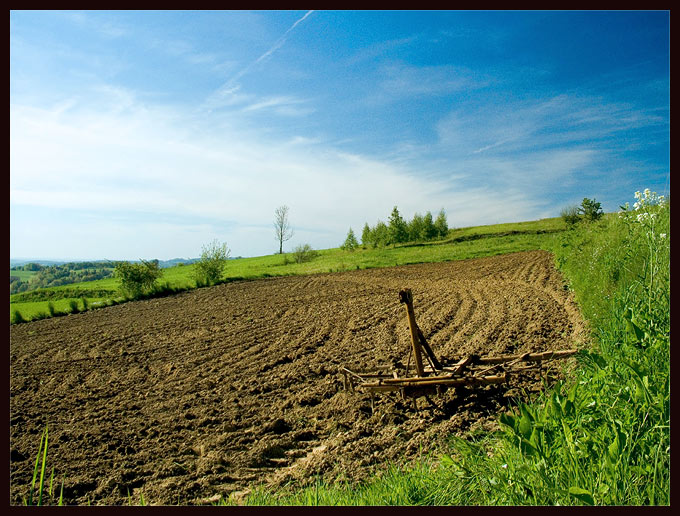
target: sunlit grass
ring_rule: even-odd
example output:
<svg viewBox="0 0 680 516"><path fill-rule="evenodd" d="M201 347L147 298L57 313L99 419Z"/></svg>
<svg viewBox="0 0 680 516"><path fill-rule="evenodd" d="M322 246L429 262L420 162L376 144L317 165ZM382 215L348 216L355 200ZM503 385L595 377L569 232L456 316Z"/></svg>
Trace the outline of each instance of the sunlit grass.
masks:
<svg viewBox="0 0 680 516"><path fill-rule="evenodd" d="M559 219L545 219L535 221L451 230L448 237L442 241L405 244L380 248L358 248L351 252L339 248L319 250L313 260L297 264L289 254L266 256L228 260L221 281L250 280L272 277L326 273L420 263L426 263L459 260L496 255L542 248L552 232L564 230L564 223ZM72 284L34 291L34 295L49 291L58 296L60 292L69 293L68 298L52 300L55 314L60 315L72 312L70 305L75 299L82 308L82 297L86 298L90 308L96 308L125 300L119 291L120 280L112 277L93 281ZM196 288L195 265L191 264L163 269L163 275L158 284L167 286L167 290L183 290ZM21 294L10 295L10 320L17 310L25 320L45 318L50 316L48 300L20 301ZM89 297L90 291L110 291L110 296Z"/></svg>

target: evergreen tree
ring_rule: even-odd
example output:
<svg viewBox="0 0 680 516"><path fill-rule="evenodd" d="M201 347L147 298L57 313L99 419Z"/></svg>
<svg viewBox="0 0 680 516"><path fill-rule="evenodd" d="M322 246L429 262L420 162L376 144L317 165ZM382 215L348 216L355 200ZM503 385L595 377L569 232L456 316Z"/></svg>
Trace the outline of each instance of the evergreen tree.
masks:
<svg viewBox="0 0 680 516"><path fill-rule="evenodd" d="M442 208L439 213L434 223L434 226L436 230L436 234L438 238L445 238L448 234L448 226L445 212L443 208Z"/></svg>
<svg viewBox="0 0 680 516"><path fill-rule="evenodd" d="M390 241L390 234L389 229L385 223L379 220L373 230L373 242L372 240L373 247L389 245Z"/></svg>
<svg viewBox="0 0 680 516"><path fill-rule="evenodd" d="M601 207L601 203L597 202L593 199L584 198L581 205L578 209L578 213L583 215L584 220L591 222L597 220L602 217L603 213Z"/></svg>
<svg viewBox="0 0 680 516"><path fill-rule="evenodd" d="M432 213L428 211L423 218L423 238L425 241L434 239L437 235L437 231L434 225Z"/></svg>
<svg viewBox="0 0 680 516"><path fill-rule="evenodd" d="M413 219L408 225L408 234L409 236L408 240L413 242L418 241L425 240L424 234L424 218L419 213L415 213Z"/></svg>
<svg viewBox="0 0 680 516"><path fill-rule="evenodd" d="M350 226L346 239L341 247L342 249L350 251L354 251L359 244L351 227Z"/></svg>
<svg viewBox="0 0 680 516"><path fill-rule="evenodd" d="M371 229L368 224L369 223L365 223L364 227L363 227L361 239L362 240L362 244L364 248L372 243L373 237L373 233Z"/></svg>
<svg viewBox="0 0 680 516"><path fill-rule="evenodd" d="M408 241L408 225L401 216L396 205L394 206L389 221L389 232L391 243L402 243Z"/></svg>

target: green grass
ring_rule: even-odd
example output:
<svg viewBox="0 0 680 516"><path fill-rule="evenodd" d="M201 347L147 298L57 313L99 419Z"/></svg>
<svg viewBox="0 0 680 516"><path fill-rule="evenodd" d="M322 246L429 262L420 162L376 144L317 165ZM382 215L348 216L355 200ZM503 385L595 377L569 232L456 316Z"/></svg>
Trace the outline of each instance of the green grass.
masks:
<svg viewBox="0 0 680 516"><path fill-rule="evenodd" d="M353 251L346 251L339 248L319 250L316 258L308 262L296 264L290 254L245 258L228 261L222 281L249 280L272 277L324 273L410 264L448 261L496 255L542 248L552 232L565 230L564 222L559 218L452 230L445 241L413 243L383 248L359 248ZM116 277L55 287L10 296L10 320L14 311L19 311L25 320L49 317L48 303L51 299L56 315L70 312L69 303L74 300L82 307L81 298L85 297L92 308L122 301L124 297L119 293L120 280ZM163 269L163 275L158 284L167 284L167 289L182 290L196 288L194 264ZM109 295L100 295L104 291L108 291Z"/></svg>
<svg viewBox="0 0 680 516"><path fill-rule="evenodd" d="M14 276L17 277L23 282L29 281L31 278L37 274L37 271L32 271L14 270L10 270L10 276Z"/></svg>

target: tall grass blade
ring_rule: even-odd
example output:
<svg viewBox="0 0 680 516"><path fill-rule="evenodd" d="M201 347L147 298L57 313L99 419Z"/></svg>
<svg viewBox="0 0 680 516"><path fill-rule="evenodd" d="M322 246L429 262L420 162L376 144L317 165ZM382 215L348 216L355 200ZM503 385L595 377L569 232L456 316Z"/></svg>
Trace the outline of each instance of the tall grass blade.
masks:
<svg viewBox="0 0 680 516"><path fill-rule="evenodd" d="M39 498L38 505L42 505L43 492L45 476L46 465L46 461L48 446L48 427L46 426L44 434L45 438L44 442L43 455L41 470L39 492Z"/></svg>
<svg viewBox="0 0 680 516"><path fill-rule="evenodd" d="M44 431L40 439L39 448L36 458L33 474L30 493L29 494L28 504L29 506L33 505L33 494L35 489L35 485L38 473L39 466L40 460L40 455L42 450L44 437L46 436Z"/></svg>

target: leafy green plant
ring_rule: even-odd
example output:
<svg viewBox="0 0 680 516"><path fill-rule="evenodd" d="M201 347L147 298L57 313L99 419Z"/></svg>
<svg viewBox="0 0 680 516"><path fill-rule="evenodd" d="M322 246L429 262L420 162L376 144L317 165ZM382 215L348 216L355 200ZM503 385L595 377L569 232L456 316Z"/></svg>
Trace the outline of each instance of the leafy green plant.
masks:
<svg viewBox="0 0 680 516"><path fill-rule="evenodd" d="M10 319L11 324L18 324L26 322L26 320L23 316L20 311L16 310L14 310Z"/></svg>
<svg viewBox="0 0 680 516"><path fill-rule="evenodd" d="M318 256L318 253L308 244L301 244L296 246L293 252L293 257L296 263L300 264L301 263L308 262L312 260Z"/></svg>
<svg viewBox="0 0 680 516"><path fill-rule="evenodd" d="M565 222L568 228L573 228L581 219L580 212L580 208L576 205L572 205L566 207L561 210L560 215Z"/></svg>
<svg viewBox="0 0 680 516"><path fill-rule="evenodd" d="M120 289L123 294L132 298L138 298L147 293L153 290L156 280L162 276L164 272L160 269L158 260L149 261L141 260L140 263L121 262L116 265L115 270L115 276L121 280Z"/></svg>
<svg viewBox="0 0 680 516"><path fill-rule="evenodd" d="M76 300L70 300L69 303L69 307L70 313L77 313L80 311Z"/></svg>
<svg viewBox="0 0 680 516"><path fill-rule="evenodd" d="M195 270L196 283L201 286L214 284L220 280L227 262L230 252L225 242L221 244L215 240L207 245L202 247L201 257L195 265Z"/></svg>

